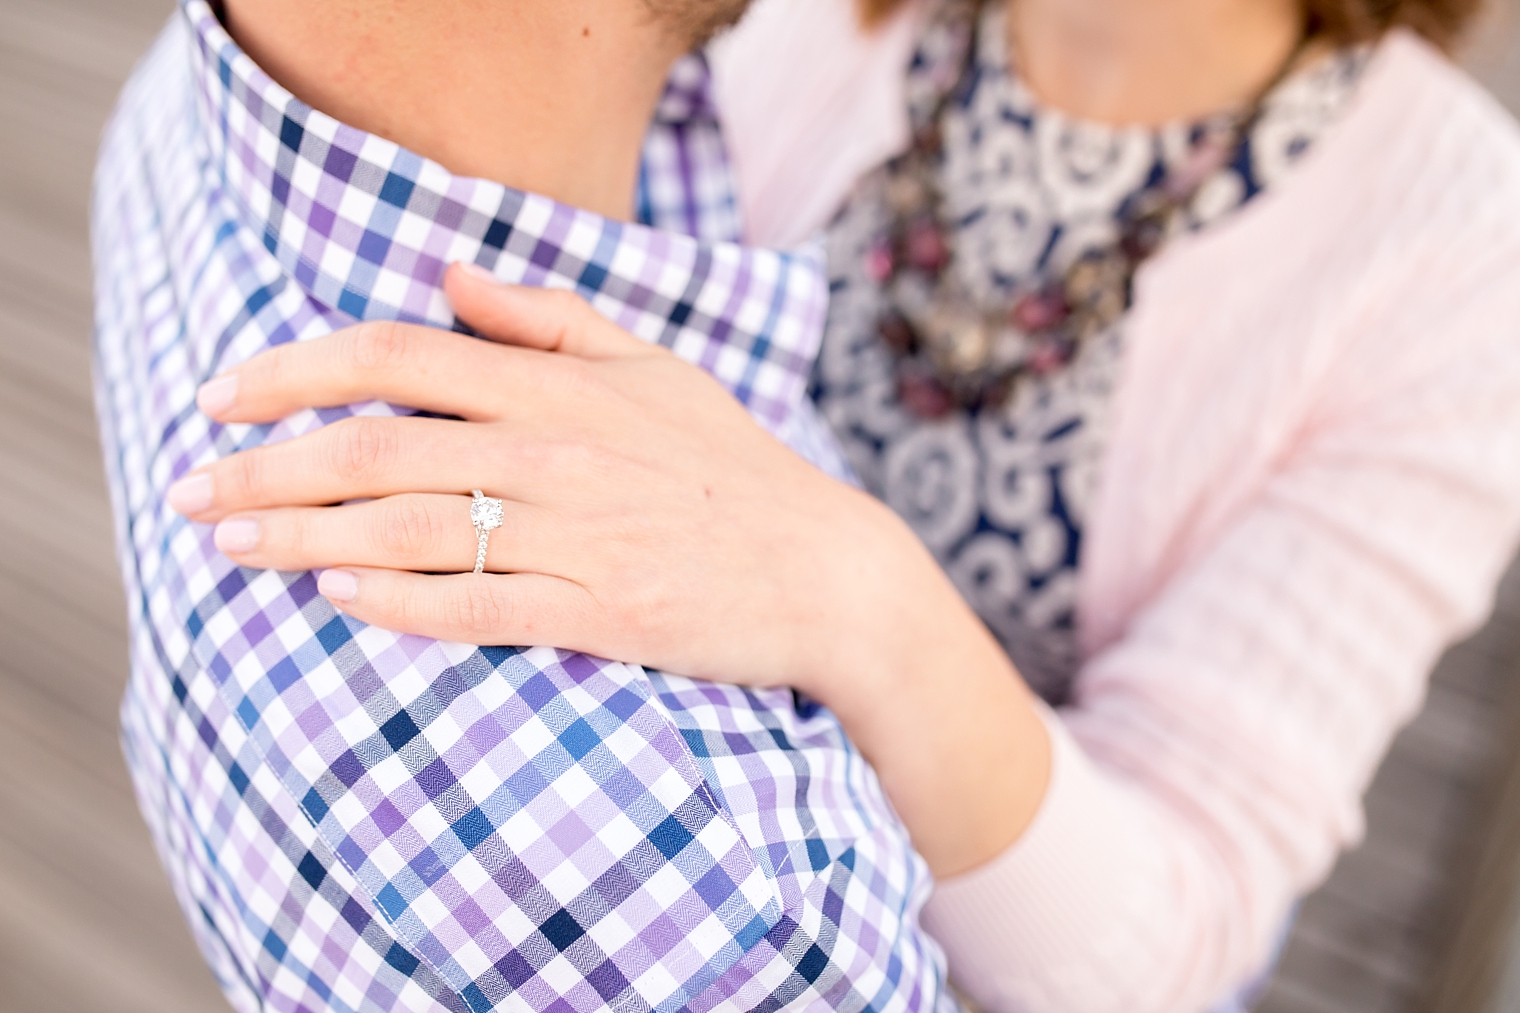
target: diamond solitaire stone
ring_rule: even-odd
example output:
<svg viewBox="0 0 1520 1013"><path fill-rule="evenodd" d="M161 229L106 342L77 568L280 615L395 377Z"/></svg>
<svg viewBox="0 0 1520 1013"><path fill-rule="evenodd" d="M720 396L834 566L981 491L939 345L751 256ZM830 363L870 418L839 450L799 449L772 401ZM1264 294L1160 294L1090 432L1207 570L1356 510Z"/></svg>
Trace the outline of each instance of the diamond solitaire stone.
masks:
<svg viewBox="0 0 1520 1013"><path fill-rule="evenodd" d="M470 516L477 535L478 542L474 570L475 574L482 574L487 557L489 533L503 525L504 519L504 508L502 500L484 496L483 491L473 489Z"/></svg>
<svg viewBox="0 0 1520 1013"><path fill-rule="evenodd" d="M493 530L502 526L504 519L504 511L503 502L499 499L481 496L471 502L471 520L476 529L487 530Z"/></svg>

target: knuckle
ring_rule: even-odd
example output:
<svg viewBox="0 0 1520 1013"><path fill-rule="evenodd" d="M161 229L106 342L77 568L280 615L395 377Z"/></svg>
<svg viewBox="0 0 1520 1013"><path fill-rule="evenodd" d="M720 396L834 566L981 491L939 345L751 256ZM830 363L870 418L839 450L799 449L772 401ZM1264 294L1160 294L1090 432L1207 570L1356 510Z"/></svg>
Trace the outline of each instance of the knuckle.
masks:
<svg viewBox="0 0 1520 1013"><path fill-rule="evenodd" d="M254 382L259 383L270 390L280 390L290 386L300 379L292 365L292 359L308 351L299 343L278 346L258 356L249 363L252 368Z"/></svg>
<svg viewBox="0 0 1520 1013"><path fill-rule="evenodd" d="M263 395L267 392L280 390L286 372L281 361L290 353L291 345L279 345L257 353L228 372L237 376L239 400L245 402L252 395Z"/></svg>
<svg viewBox="0 0 1520 1013"><path fill-rule="evenodd" d="M610 394L596 364L578 357L568 356L555 358L542 363L541 377L543 384L543 394L560 402L576 403L590 400L600 401Z"/></svg>
<svg viewBox="0 0 1520 1013"><path fill-rule="evenodd" d="M262 462L265 455L261 447L230 456L217 464L214 481L215 494L220 505L230 507L261 502L260 491L263 471Z"/></svg>
<svg viewBox="0 0 1520 1013"><path fill-rule="evenodd" d="M332 426L330 442L330 468L339 479L352 482L369 479L381 473L394 459L398 450L395 430L386 419L353 418Z"/></svg>
<svg viewBox="0 0 1520 1013"><path fill-rule="evenodd" d="M474 638L495 636L505 633L512 614L511 606L500 593L490 586L495 581L476 581L462 593L451 595L443 602L443 621L449 629Z"/></svg>
<svg viewBox="0 0 1520 1013"><path fill-rule="evenodd" d="M346 364L359 375L366 376L390 374L404 368L411 357L413 342L409 329L403 324L393 321L371 321L351 329L345 350L350 361Z"/></svg>
<svg viewBox="0 0 1520 1013"><path fill-rule="evenodd" d="M585 392L590 385L593 378L593 373L588 363L581 359L569 357L551 360L549 378L562 394L579 394Z"/></svg>
<svg viewBox="0 0 1520 1013"><path fill-rule="evenodd" d="M565 481L584 476L590 471L595 452L588 442L563 436L547 438L526 445L523 456L528 463L547 477L557 481Z"/></svg>
<svg viewBox="0 0 1520 1013"><path fill-rule="evenodd" d="M665 620L672 614L671 608L678 603L671 600L672 596L657 588L643 587L636 592L621 597L610 610L613 625L622 633L628 635L647 634L660 628Z"/></svg>
<svg viewBox="0 0 1520 1013"><path fill-rule="evenodd" d="M587 325L588 315L594 312L587 301L576 292L562 289L554 289L545 292L545 308L549 318L554 321L553 336L554 346L562 350L572 349L579 335Z"/></svg>
<svg viewBox="0 0 1520 1013"><path fill-rule="evenodd" d="M367 598L367 603L375 612L375 616L384 618L380 625L390 624L390 628L402 632L427 634L431 632L428 623L430 619L436 621L436 617L431 615L429 608L414 595L390 593L378 599L374 596Z"/></svg>
<svg viewBox="0 0 1520 1013"><path fill-rule="evenodd" d="M439 520L427 505L411 497L399 497L388 502L378 513L378 528L375 534L380 550L389 558L412 561L433 559L441 545L443 532Z"/></svg>
<svg viewBox="0 0 1520 1013"><path fill-rule="evenodd" d="M275 511L266 516L262 524L263 529L262 538L265 551L282 561L305 559L309 545L314 541L310 529L312 521L306 510L297 509L286 511Z"/></svg>
<svg viewBox="0 0 1520 1013"><path fill-rule="evenodd" d="M579 323L583 318L583 312L589 308L589 304L577 293L568 289L546 289L545 300L549 307L562 321Z"/></svg>
<svg viewBox="0 0 1520 1013"><path fill-rule="evenodd" d="M560 464L570 473L600 480L613 480L623 472L624 456L620 451L594 435L590 435L560 445Z"/></svg>

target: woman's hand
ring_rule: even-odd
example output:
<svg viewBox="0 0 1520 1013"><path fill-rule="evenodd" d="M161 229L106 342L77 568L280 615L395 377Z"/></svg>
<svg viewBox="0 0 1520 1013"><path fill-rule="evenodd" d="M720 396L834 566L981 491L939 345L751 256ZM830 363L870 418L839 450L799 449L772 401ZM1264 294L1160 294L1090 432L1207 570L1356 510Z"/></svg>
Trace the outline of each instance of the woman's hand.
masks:
<svg viewBox="0 0 1520 1013"><path fill-rule="evenodd" d="M243 566L289 570L324 569L318 587L341 611L384 628L466 643L552 645L731 683L794 686L832 708L867 755L936 873L961 872L1001 851L1025 825L1043 793L1048 755L1043 729L1007 659L911 532L880 502L819 472L772 438L707 373L621 331L572 294L505 286L456 266L445 283L458 314L492 342L419 326L372 323L266 352L203 386L200 407L220 422L269 423L301 409L378 399L460 419L357 417L208 465L170 488L170 504L195 521L216 522L217 547ZM470 574L477 546L467 491L477 488L505 502L504 524L490 536L485 574Z"/></svg>
<svg viewBox="0 0 1520 1013"><path fill-rule="evenodd" d="M273 349L204 386L201 407L222 422L270 422L302 409L379 399L464 419L356 417L286 442L227 457L175 485L169 501L193 520L217 523L217 546L243 566L288 570L325 569L319 587L343 612L388 629L477 644L546 644L746 683L792 684L811 692L847 628L875 624L845 603L873 601L881 588L933 576L909 534L875 500L825 476L774 440L707 373L621 331L574 294L497 285L455 268L447 284L460 314L498 344L422 326L364 323L322 339ZM491 534L485 575L469 574L477 547L467 495L474 487L505 501L505 524Z"/></svg>

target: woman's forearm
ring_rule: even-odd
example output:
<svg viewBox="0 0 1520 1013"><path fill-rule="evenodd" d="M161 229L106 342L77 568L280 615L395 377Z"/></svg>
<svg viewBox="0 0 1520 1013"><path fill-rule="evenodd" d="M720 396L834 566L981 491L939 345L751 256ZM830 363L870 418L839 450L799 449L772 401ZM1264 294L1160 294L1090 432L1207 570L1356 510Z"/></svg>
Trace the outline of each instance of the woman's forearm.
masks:
<svg viewBox="0 0 1520 1013"><path fill-rule="evenodd" d="M471 420L357 419L209 464L170 489L169 503L196 521L218 524L217 547L245 567L325 571L319 588L348 615L383 628L469 644L540 643L738 684L795 686L834 709L869 759L936 874L953 875L990 859L1016 839L1039 804L1048 774L1048 744L1027 692L1002 651L909 528L881 502L816 470L766 432L706 373L618 329L576 296L514 289L459 268L449 274L449 292L463 315L502 344L416 328L362 325L323 339L277 348L206 385L199 406L221 422L270 422L303 407L377 398ZM487 541L481 572L439 579L427 574L468 569L478 537L456 491L475 484L502 498L503 535ZM330 461L353 462L341 475Z"/></svg>
<svg viewBox="0 0 1520 1013"><path fill-rule="evenodd" d="M858 566L837 599L854 602L852 621L859 635L834 642L845 647L810 689L839 716L849 734L875 768L887 794L912 833L915 844L938 878L959 875L993 859L1017 840L1038 810L1050 775L1050 741L1031 694L1002 649L913 536L895 517L880 517L866 528L875 540L869 563Z"/></svg>
<svg viewBox="0 0 1520 1013"><path fill-rule="evenodd" d="M883 684L879 693L840 716L847 730L874 765L888 795L909 828L916 845L937 877L956 876L990 861L1016 842L1040 807L1050 774L1050 743L1030 693L984 629L968 642L939 644L904 662Z"/></svg>

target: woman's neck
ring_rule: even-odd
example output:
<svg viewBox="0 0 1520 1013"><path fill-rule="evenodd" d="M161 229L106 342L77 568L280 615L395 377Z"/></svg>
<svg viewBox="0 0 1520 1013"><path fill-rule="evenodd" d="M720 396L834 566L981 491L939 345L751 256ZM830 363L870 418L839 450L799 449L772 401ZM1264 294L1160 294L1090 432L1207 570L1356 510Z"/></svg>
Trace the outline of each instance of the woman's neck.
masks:
<svg viewBox="0 0 1520 1013"><path fill-rule="evenodd" d="M1303 31L1301 0L1008 0L1009 47L1016 56L1021 76L1043 103L1081 118L1117 124L1155 125L1181 119L1194 119L1249 101L1291 55Z"/></svg>
<svg viewBox="0 0 1520 1013"><path fill-rule="evenodd" d="M640 147L671 63L685 43L649 15L645 5L622 0L320 0L226 0L228 30L262 68L309 105L358 128L386 138L438 162L456 174L480 177L539 193L621 220L631 216Z"/></svg>

